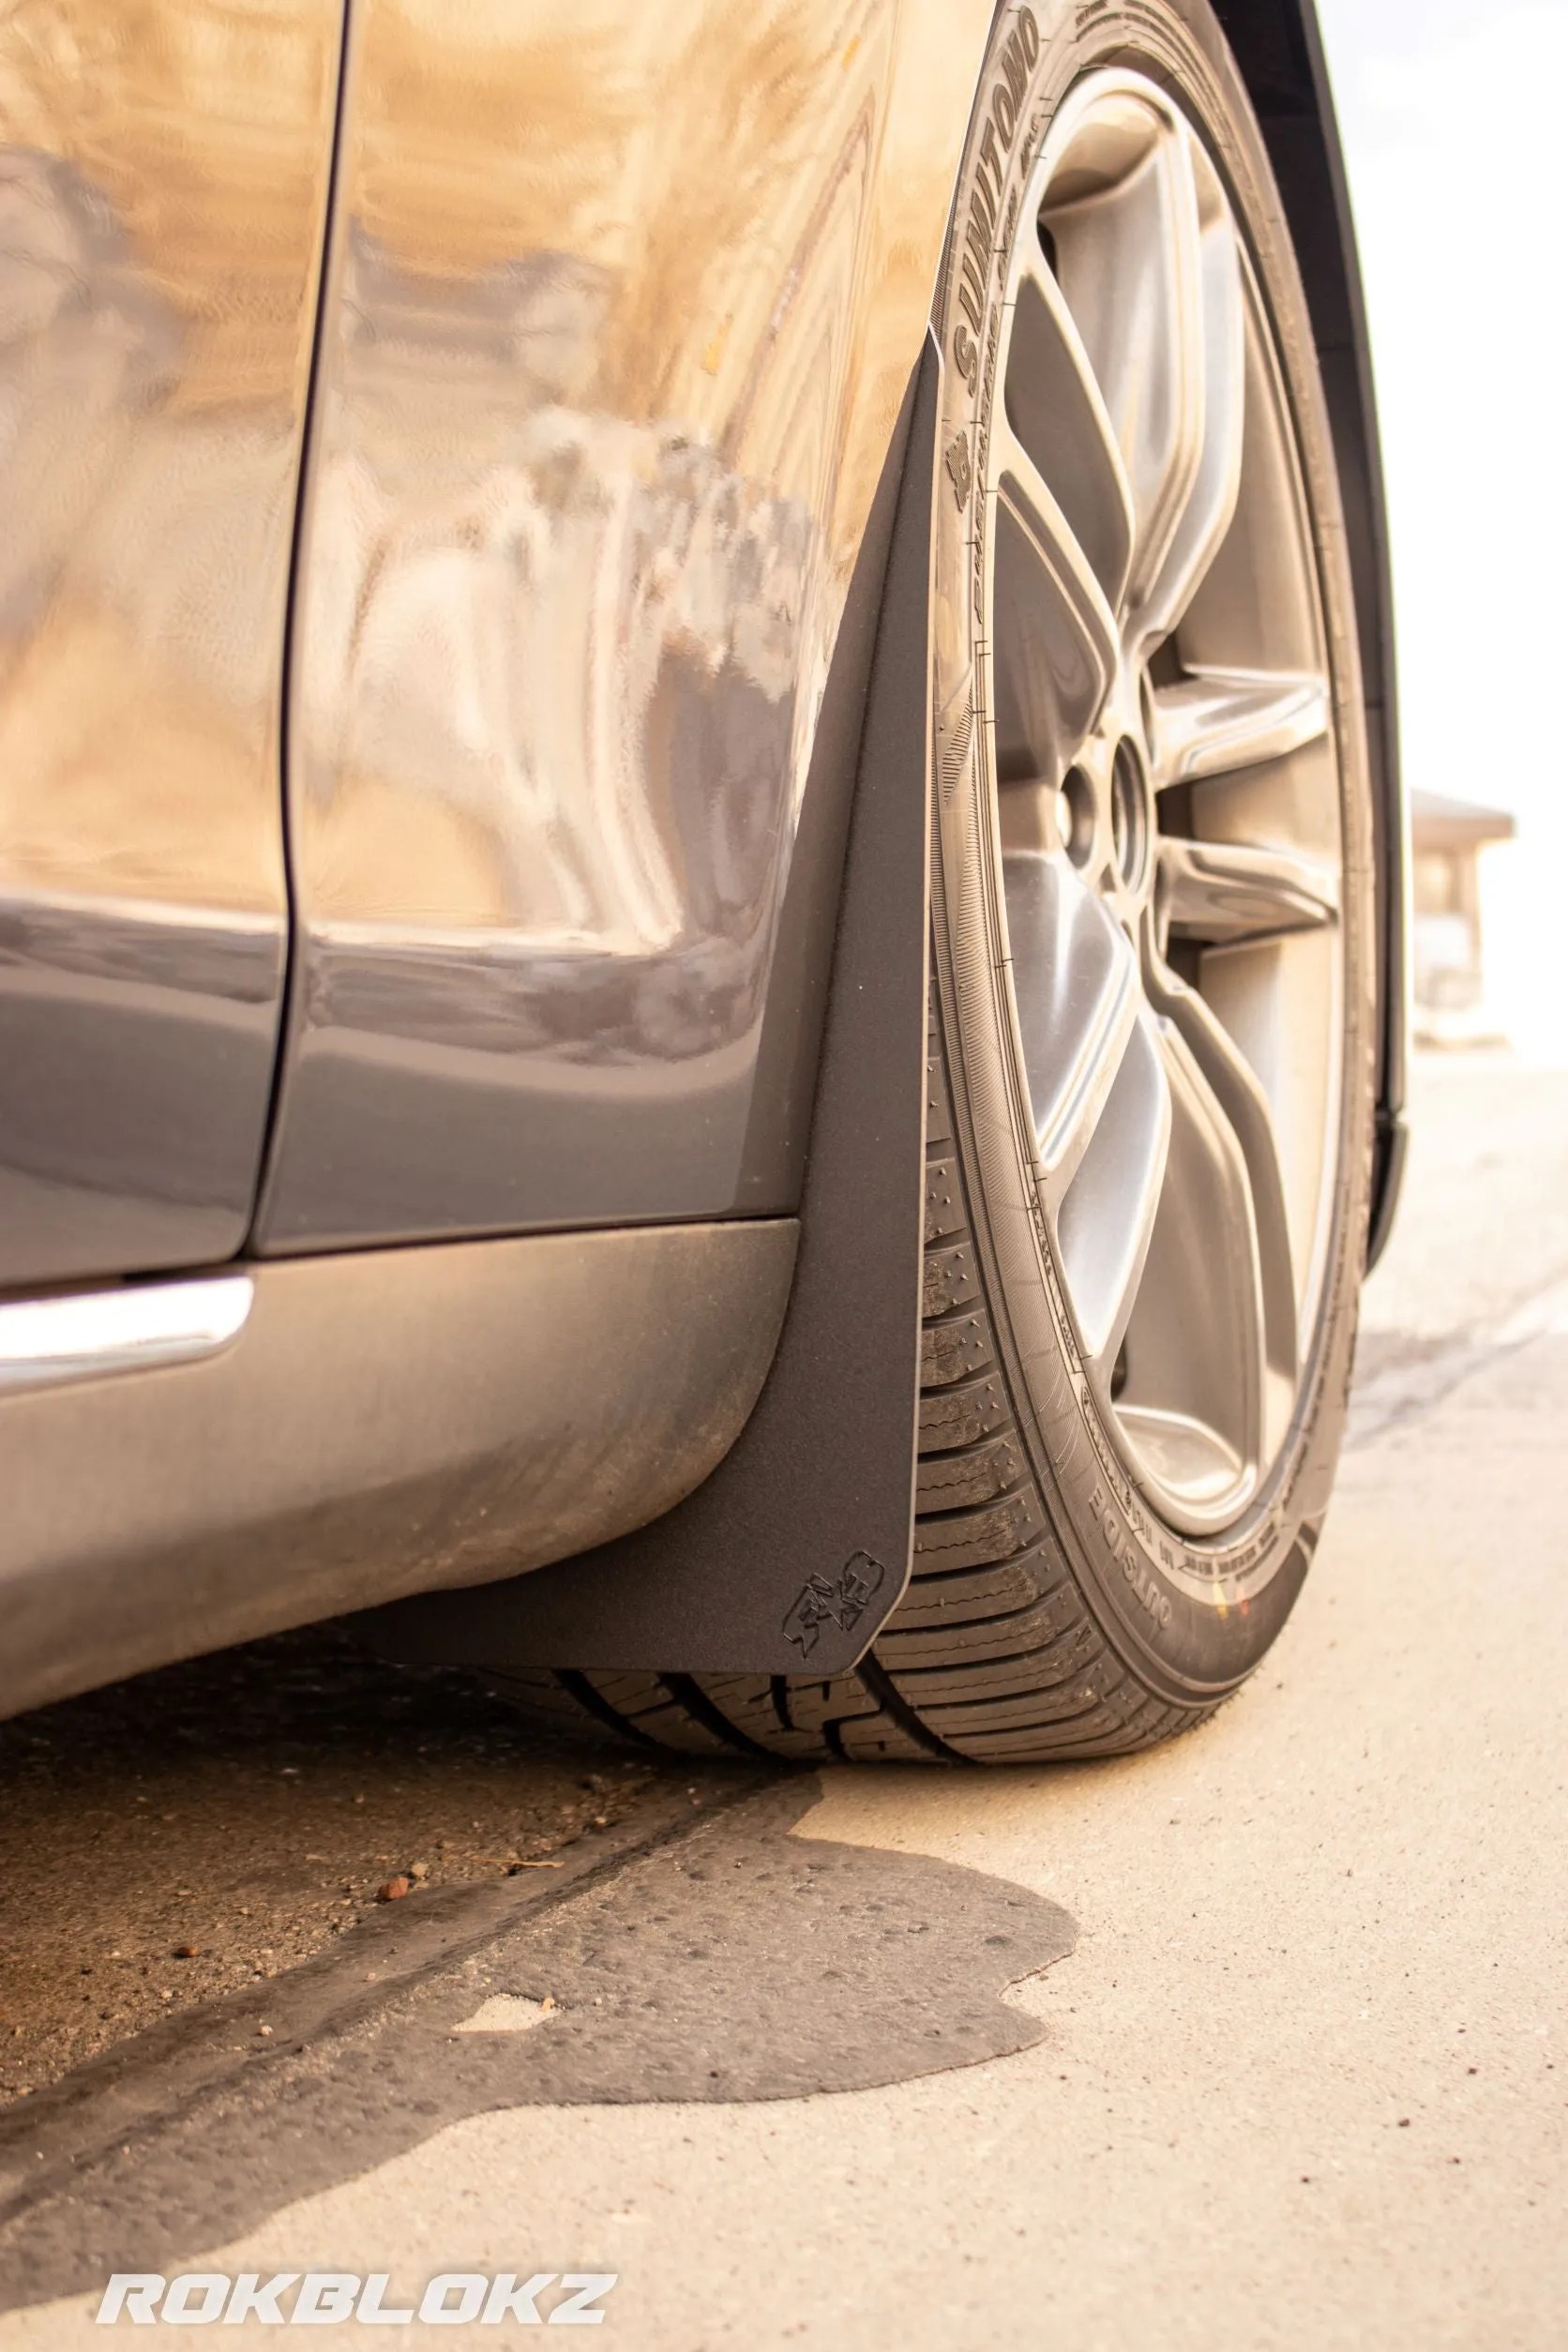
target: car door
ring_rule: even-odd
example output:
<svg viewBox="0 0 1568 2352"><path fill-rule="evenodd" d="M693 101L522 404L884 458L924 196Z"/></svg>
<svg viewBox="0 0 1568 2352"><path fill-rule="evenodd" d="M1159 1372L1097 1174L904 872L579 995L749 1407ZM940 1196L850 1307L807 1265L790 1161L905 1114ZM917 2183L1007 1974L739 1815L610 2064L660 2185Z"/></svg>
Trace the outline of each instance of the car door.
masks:
<svg viewBox="0 0 1568 2352"><path fill-rule="evenodd" d="M31 1285L219 1260L239 1249L250 1223L271 1093L289 942L279 752L286 606L342 33L342 0L36 0L0 18L0 1286Z"/></svg>
<svg viewBox="0 0 1568 2352"><path fill-rule="evenodd" d="M992 0L590 0L566 11L554 0L365 0L355 9L298 569L289 789L298 967L257 1244L263 1255L566 1226L791 1212L797 1204L853 755L817 761L818 721L866 519L926 328L960 143Z"/></svg>

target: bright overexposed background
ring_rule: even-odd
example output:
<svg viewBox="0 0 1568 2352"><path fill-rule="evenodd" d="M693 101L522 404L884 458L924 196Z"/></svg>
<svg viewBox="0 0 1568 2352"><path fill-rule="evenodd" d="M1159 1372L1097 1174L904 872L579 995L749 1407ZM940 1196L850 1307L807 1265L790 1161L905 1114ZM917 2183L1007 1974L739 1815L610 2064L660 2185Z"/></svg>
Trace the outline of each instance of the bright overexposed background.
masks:
<svg viewBox="0 0 1568 2352"><path fill-rule="evenodd" d="M1410 786L1506 807L1518 821L1517 841L1485 852L1482 868L1486 1003L1521 1055L1568 1064L1568 722L1558 708L1568 662L1568 0L1318 0L1349 169L1369 311L1392 529L1405 777Z"/></svg>

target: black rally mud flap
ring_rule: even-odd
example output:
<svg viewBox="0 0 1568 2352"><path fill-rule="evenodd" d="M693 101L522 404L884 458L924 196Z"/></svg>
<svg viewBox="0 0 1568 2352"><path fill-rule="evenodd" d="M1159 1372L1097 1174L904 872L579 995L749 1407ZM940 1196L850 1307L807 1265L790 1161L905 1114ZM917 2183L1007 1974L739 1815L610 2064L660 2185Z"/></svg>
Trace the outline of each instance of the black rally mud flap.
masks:
<svg viewBox="0 0 1568 2352"><path fill-rule="evenodd" d="M928 908L932 499L941 357L929 337L908 394L866 535L834 663L848 656L852 681L838 757L858 757L805 1180L796 1275L777 1353L754 1411L731 1451L701 1486L662 1518L595 1550L505 1582L417 1596L350 1620L352 1630L392 1657L504 1672L548 1668L837 1675L858 1661L904 1592L912 1561L922 1265Z"/></svg>

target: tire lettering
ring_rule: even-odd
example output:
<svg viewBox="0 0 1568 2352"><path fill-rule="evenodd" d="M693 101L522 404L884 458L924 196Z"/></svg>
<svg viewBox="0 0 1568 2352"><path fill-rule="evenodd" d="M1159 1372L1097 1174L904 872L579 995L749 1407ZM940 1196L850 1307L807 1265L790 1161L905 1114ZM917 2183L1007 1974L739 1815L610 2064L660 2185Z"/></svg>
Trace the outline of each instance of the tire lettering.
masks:
<svg viewBox="0 0 1568 2352"><path fill-rule="evenodd" d="M992 115L1000 136L1002 149L1004 153L1010 151L1017 126L1017 110L1013 96L1005 82L999 82L992 88Z"/></svg>
<svg viewBox="0 0 1568 2352"><path fill-rule="evenodd" d="M1173 1608L1169 1597L1162 1591L1134 1546L1127 1543L1117 1522L1115 1513L1108 1503L1104 1485L1096 1480L1089 1505L1112 1556L1143 1607L1162 1629L1170 1625Z"/></svg>
<svg viewBox="0 0 1568 2352"><path fill-rule="evenodd" d="M1005 178L1005 167L997 146L997 128L994 116L987 122L980 144L980 159L983 164L988 164L995 181L996 194L992 207L994 216L995 205L999 204Z"/></svg>
<svg viewBox="0 0 1568 2352"><path fill-rule="evenodd" d="M994 246L994 221L988 225L977 218L978 205L972 202L966 232L966 249L963 266L967 277L972 263L975 269L977 285L982 288L988 275Z"/></svg>
<svg viewBox="0 0 1568 2352"><path fill-rule="evenodd" d="M980 329L982 309L985 298L983 285L975 279L972 255L966 249L962 261L958 297L960 306L977 334Z"/></svg>
<svg viewBox="0 0 1568 2352"><path fill-rule="evenodd" d="M1003 48L1001 62L1015 110L1021 105L1029 70L1021 21L1008 37Z"/></svg>
<svg viewBox="0 0 1568 2352"><path fill-rule="evenodd" d="M982 254L984 263L988 264L990 249L995 240L996 210L988 188L983 179L977 177L971 198L967 235L973 241L977 220L980 228L980 240L976 249Z"/></svg>
<svg viewBox="0 0 1568 2352"><path fill-rule="evenodd" d="M1015 190L1008 204L1004 236L999 249L997 232L1011 154L1017 135L1028 77L1039 53L1041 37L1032 9L1022 8L998 56L1002 78L993 83L989 113L981 135L960 258L957 299L964 317L955 324L952 345L954 363L972 398L978 387L977 339L982 335L991 258L996 257L999 277L1004 273L1004 256L1017 223L1018 196Z"/></svg>
<svg viewBox="0 0 1568 2352"><path fill-rule="evenodd" d="M1006 253L1011 248L1018 219L1019 205L1019 193L1015 188L1009 198L1002 245L997 255L997 272L999 284L1004 283L1006 267Z"/></svg>

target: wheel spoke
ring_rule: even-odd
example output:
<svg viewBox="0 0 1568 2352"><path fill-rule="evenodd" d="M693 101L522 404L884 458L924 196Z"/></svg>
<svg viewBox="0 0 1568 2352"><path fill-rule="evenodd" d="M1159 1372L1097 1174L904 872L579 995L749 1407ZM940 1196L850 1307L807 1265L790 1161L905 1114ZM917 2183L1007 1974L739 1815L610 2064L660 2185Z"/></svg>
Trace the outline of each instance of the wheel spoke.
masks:
<svg viewBox="0 0 1568 2352"><path fill-rule="evenodd" d="M1202 380L1201 453L1192 489L1157 578L1136 618L1136 636L1147 644L1159 641L1173 631L1224 539L1235 512L1242 476L1245 396L1245 318L1240 254L1229 205L1213 168L1190 136L1187 141L1198 199Z"/></svg>
<svg viewBox="0 0 1568 2352"><path fill-rule="evenodd" d="M1062 291L1081 336L1131 488L1137 535L1126 595L1135 611L1146 602L1164 568L1199 480L1204 451L1204 330L1201 229L1189 136L1176 119L1145 108L1128 112L1127 135L1144 142L1143 152L1107 185L1047 212Z"/></svg>
<svg viewBox="0 0 1568 2352"><path fill-rule="evenodd" d="M1153 749L1161 786L1202 778L1279 758L1325 735L1329 725L1329 699L1325 681L1315 674L1267 674L1204 671L1154 692Z"/></svg>
<svg viewBox="0 0 1568 2352"><path fill-rule="evenodd" d="M1152 1017L1141 1008L1127 1033L1113 1079L1057 1216L1057 1239L1085 1358L1104 1391L1137 1302L1166 1184L1172 1133L1171 1090L1164 1053Z"/></svg>
<svg viewBox="0 0 1568 2352"><path fill-rule="evenodd" d="M1295 851L1164 836L1159 841L1155 901L1156 921L1162 943L1170 934L1219 945L1319 927L1335 920L1338 909L1338 880L1328 866Z"/></svg>
<svg viewBox="0 0 1568 2352"><path fill-rule="evenodd" d="M1142 993L1137 963L1128 941L1099 901L1061 858L1030 850L1003 855L1003 877L1014 989L1033 1119L1038 1159L1048 1201L1054 1211L1074 1179L1116 1082L1137 1021Z"/></svg>
<svg viewBox="0 0 1568 2352"><path fill-rule="evenodd" d="M992 456L995 482L995 720L999 776L1025 774L1059 781L1104 704L1119 658L1119 637L1110 607L1075 533L1029 452L1003 418L993 425Z"/></svg>
<svg viewBox="0 0 1568 2352"><path fill-rule="evenodd" d="M1200 1514L1209 1479L1233 1513L1237 1480L1261 1461L1265 1414L1264 1285L1249 1171L1238 1137L1181 1032L1167 1024L1161 1039L1172 1116L1164 1184L1136 1305L1126 1331L1125 1380L1117 1408L1128 1435L1156 1478L1174 1485Z"/></svg>
<svg viewBox="0 0 1568 2352"><path fill-rule="evenodd" d="M1205 1001L1156 960L1145 973L1150 1001L1177 1031L1240 1145L1249 1184L1258 1252L1267 1377L1265 1447L1270 1453L1280 1440L1293 1400L1298 1370L1298 1301L1280 1153L1268 1099L1256 1074Z"/></svg>
<svg viewBox="0 0 1568 2352"><path fill-rule="evenodd" d="M1018 270L1004 395L1008 426L1044 481L1053 484L1064 518L1111 608L1119 606L1125 587L1134 541L1134 504L1117 439L1079 335L1043 254L1026 251Z"/></svg>

